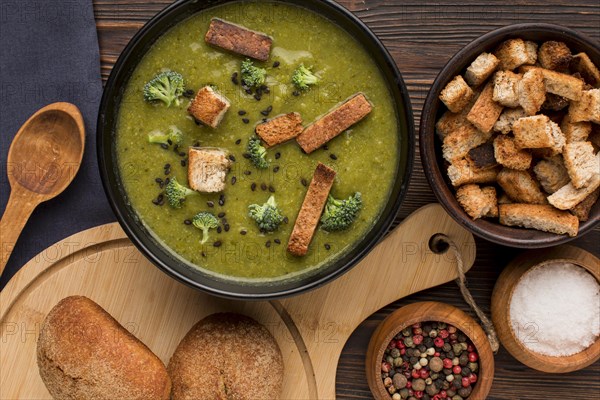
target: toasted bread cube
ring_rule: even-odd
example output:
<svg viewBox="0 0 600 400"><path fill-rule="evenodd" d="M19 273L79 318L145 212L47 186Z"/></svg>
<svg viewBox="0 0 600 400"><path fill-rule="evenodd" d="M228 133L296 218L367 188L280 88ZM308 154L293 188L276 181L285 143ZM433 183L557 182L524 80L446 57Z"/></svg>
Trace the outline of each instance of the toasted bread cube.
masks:
<svg viewBox="0 0 600 400"><path fill-rule="evenodd" d="M521 118L513 124L513 131L515 138L515 143L519 149L528 148L534 149L537 148L548 148L557 154L561 152L566 140L560 130L559 126L544 115L537 115L535 116Z"/></svg>
<svg viewBox="0 0 600 400"><path fill-rule="evenodd" d="M595 157L596 166L596 170L587 185L578 189L570 182L548 197L548 201L555 207L562 210L567 210L571 209L581 202L599 187L600 187L600 153L597 153Z"/></svg>
<svg viewBox="0 0 600 400"><path fill-rule="evenodd" d="M568 212L558 210L551 206L547 205L517 204L504 204L499 206L499 219L501 224L509 226L517 226L530 229L534 229L559 234L567 234L572 237L577 236L579 225L579 220Z"/></svg>
<svg viewBox="0 0 600 400"><path fill-rule="evenodd" d="M497 180L498 183L509 197L516 202L520 203L537 204L546 204L546 198L540 189L536 180L532 178L530 174L526 171L520 171L504 168L498 173Z"/></svg>
<svg viewBox="0 0 600 400"><path fill-rule="evenodd" d="M500 62L493 54L487 53L482 53L475 59L467 69L465 75L465 79L468 84L473 87L478 86L488 79L495 70Z"/></svg>
<svg viewBox="0 0 600 400"><path fill-rule="evenodd" d="M226 150L217 148L204 148L190 147L188 153L188 179L190 188L199 192L211 193L216 192L224 191L226 178L231 162L228 157L228 153Z"/></svg>
<svg viewBox="0 0 600 400"><path fill-rule="evenodd" d="M467 115L467 120L484 133L489 133L498 119L504 107L493 100L493 82L489 82L484 88Z"/></svg>
<svg viewBox="0 0 600 400"><path fill-rule="evenodd" d="M600 125L600 89L593 89L591 90L583 91L580 101L571 102L569 109L569 115L572 122L590 121Z"/></svg>
<svg viewBox="0 0 600 400"><path fill-rule="evenodd" d="M440 100L442 101L451 112L458 113L469 103L474 94L472 90L460 75L457 75L453 80L449 82L439 95Z"/></svg>
<svg viewBox="0 0 600 400"><path fill-rule="evenodd" d="M581 202L577 205L572 208L571 211L579 220L579 221L584 222L588 220L590 212L597 200L600 194L600 189L597 189L589 195Z"/></svg>
<svg viewBox="0 0 600 400"><path fill-rule="evenodd" d="M518 86L517 90L519 103L524 110L529 115L535 115L541 108L546 98L546 90L544 82L544 76L540 69L536 68L528 71L523 75L522 79L518 82Z"/></svg>
<svg viewBox="0 0 600 400"><path fill-rule="evenodd" d="M230 103L228 99L218 93L211 86L206 86L199 90L188 108L188 112L197 120L213 128L217 127L230 107Z"/></svg>
<svg viewBox="0 0 600 400"><path fill-rule="evenodd" d="M298 136L303 130L302 119L299 113L294 112L278 116L264 123L257 125L255 129L256 134L265 142L267 148L290 140Z"/></svg>
<svg viewBox="0 0 600 400"><path fill-rule="evenodd" d="M304 256L308 251L309 246L328 198L329 193L333 184L336 173L334 170L321 163L319 163L315 171L297 218L289 240L287 250L292 254L298 256Z"/></svg>
<svg viewBox="0 0 600 400"><path fill-rule="evenodd" d="M546 91L566 98L573 101L577 101L581 98L583 90L584 82L577 78L566 74L546 69L541 69L543 74Z"/></svg>
<svg viewBox="0 0 600 400"><path fill-rule="evenodd" d="M481 188L477 185L473 184L469 184L460 187L457 191L456 197L460 205L471 218L475 220L484 217L498 217L498 207L495 188L491 186L489 187Z"/></svg>
<svg viewBox="0 0 600 400"><path fill-rule="evenodd" d="M557 155L541 160L535 165L533 170L539 182L547 194L552 194L571 181L561 155Z"/></svg>
<svg viewBox="0 0 600 400"><path fill-rule="evenodd" d="M217 18L212 18L209 28L205 36L205 42L231 52L239 54L262 61L267 61L269 57L273 39L264 33L254 31L233 23Z"/></svg>
<svg viewBox="0 0 600 400"><path fill-rule="evenodd" d="M512 131L514 122L523 117L527 116L527 114L522 108L518 107L519 108L508 108L503 111L498 119L494 125L493 130L497 132L504 134L508 134Z"/></svg>
<svg viewBox="0 0 600 400"><path fill-rule="evenodd" d="M582 122L572 122L570 116L566 115L563 119L560 126L563 133L566 139L566 143L586 141L588 137L592 131L592 124L586 121Z"/></svg>
<svg viewBox="0 0 600 400"><path fill-rule="evenodd" d="M541 45L538 51L538 60L541 66L544 68L552 70L566 70L568 67L573 57L570 50L564 42L548 41Z"/></svg>
<svg viewBox="0 0 600 400"><path fill-rule="evenodd" d="M532 42L526 42L519 38L514 39L510 39L503 42L496 50L494 54L500 61L498 68L500 70L512 70L524 64L535 64L537 60L537 45Z"/></svg>
<svg viewBox="0 0 600 400"><path fill-rule="evenodd" d="M494 76L493 100L502 105L508 107L516 107L520 105L519 101L518 84L521 79L521 75L508 71L498 71Z"/></svg>
<svg viewBox="0 0 600 400"><path fill-rule="evenodd" d="M302 133L296 137L297 142L306 153L310 153L319 148L323 145L366 117L372 110L372 106L364 94L359 92L351 97L343 103L330 111L325 115L306 128Z"/></svg>
<svg viewBox="0 0 600 400"><path fill-rule="evenodd" d="M514 138L504 135L500 135L495 138L493 143L495 159L500 164L508 168L516 170L528 170L532 161L532 155L528 151L517 148L514 142Z"/></svg>
<svg viewBox="0 0 600 400"><path fill-rule="evenodd" d="M472 125L468 124L462 126L457 130L444 137L442 150L444 158L451 163L456 160L466 157L470 150L488 141L491 136L491 134L480 131Z"/></svg>
<svg viewBox="0 0 600 400"><path fill-rule="evenodd" d="M466 119L466 115L463 113L453 113L447 110L439 119L436 124L436 132L441 140L446 136L452 132L462 128L465 125L471 125Z"/></svg>
<svg viewBox="0 0 600 400"><path fill-rule="evenodd" d="M472 165L475 168L480 169L484 169L496 167L498 164L495 158L494 153L494 147L492 142L488 141L482 145L472 149L468 152L467 159Z"/></svg>
<svg viewBox="0 0 600 400"><path fill-rule="evenodd" d="M449 178L453 186L457 187L465 184L476 183L491 183L496 181L499 169L497 168L478 169L473 167L465 158L457 161L449 166L447 172Z"/></svg>
<svg viewBox="0 0 600 400"><path fill-rule="evenodd" d="M569 106L570 102L569 100L561 96L556 95L551 93L546 93L546 98L544 102L541 107L541 111L559 111L564 109Z"/></svg>
<svg viewBox="0 0 600 400"><path fill-rule="evenodd" d="M582 52L574 56L571 62L570 66L572 70L578 72L582 76L586 83L596 88L600 88L600 72L597 66L595 66L587 54Z"/></svg>
<svg viewBox="0 0 600 400"><path fill-rule="evenodd" d="M564 162L574 187L578 189L587 185L592 178L594 174L600 172L600 165L598 165L594 156L594 148L590 142L576 142L566 144L563 151Z"/></svg>

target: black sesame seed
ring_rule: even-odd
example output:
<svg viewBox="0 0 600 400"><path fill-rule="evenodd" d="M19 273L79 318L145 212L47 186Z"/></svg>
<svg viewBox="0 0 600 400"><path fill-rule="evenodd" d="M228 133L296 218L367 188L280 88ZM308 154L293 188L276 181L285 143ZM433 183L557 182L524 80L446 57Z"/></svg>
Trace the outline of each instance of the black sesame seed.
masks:
<svg viewBox="0 0 600 400"><path fill-rule="evenodd" d="M237 183L237 179L234 175L231 179L231 184L234 185L235 185L236 181Z"/></svg>
<svg viewBox="0 0 600 400"><path fill-rule="evenodd" d="M186 155L186 153L184 152L180 152L177 154L181 157L185 157Z"/></svg>
<svg viewBox="0 0 600 400"><path fill-rule="evenodd" d="M267 107L266 111L270 113L270 111L271 113L273 109L272 105L271 105Z"/></svg>
<svg viewBox="0 0 600 400"><path fill-rule="evenodd" d="M268 188L269 192L274 193L275 193L275 188L272 186L270 184Z"/></svg>
<svg viewBox="0 0 600 400"><path fill-rule="evenodd" d="M264 110L260 112L263 116L268 116L269 112L268 112L265 110Z"/></svg>
<svg viewBox="0 0 600 400"><path fill-rule="evenodd" d="M170 178L168 177L167 177L164 182L166 186L170 181Z"/></svg>
<svg viewBox="0 0 600 400"><path fill-rule="evenodd" d="M219 235L222 231L222 227L220 226L218 226L216 230L218 234L219 232Z"/></svg>
<svg viewBox="0 0 600 400"><path fill-rule="evenodd" d="M231 77L231 82L232 80L233 84L238 85L239 83L238 77L238 73L236 72L234 72Z"/></svg>
<svg viewBox="0 0 600 400"><path fill-rule="evenodd" d="M279 159L281 157L281 153L280 152L276 152L275 155L275 159Z"/></svg>
<svg viewBox="0 0 600 400"><path fill-rule="evenodd" d="M166 144L162 143L161 146L161 148L166 150L170 147Z"/></svg>
<svg viewBox="0 0 600 400"><path fill-rule="evenodd" d="M300 95L300 92L299 91L295 91L291 94L296 97Z"/></svg>
<svg viewBox="0 0 600 400"><path fill-rule="evenodd" d="M158 201L158 205L161 206L164 204L164 199L162 199Z"/></svg>
<svg viewBox="0 0 600 400"><path fill-rule="evenodd" d="M280 168L279 166L275 166L273 169L273 172L276 173L278 172Z"/></svg>
<svg viewBox="0 0 600 400"><path fill-rule="evenodd" d="M159 202L163 201L164 197L164 196L163 194L159 194L157 198L157 199Z"/></svg>
<svg viewBox="0 0 600 400"><path fill-rule="evenodd" d="M185 221L184 219L184 224L187 225L191 225L192 223L192 221L188 219L186 219Z"/></svg>
<svg viewBox="0 0 600 400"><path fill-rule="evenodd" d="M185 159L184 159L180 161L181 166L184 167L185 167L187 163Z"/></svg>
<svg viewBox="0 0 600 400"><path fill-rule="evenodd" d="M167 141L169 145L172 145L173 143L171 139L168 139Z"/></svg>
<svg viewBox="0 0 600 400"><path fill-rule="evenodd" d="M252 183L251 186L251 190L254 191L255 191L257 186L256 183Z"/></svg>
<svg viewBox="0 0 600 400"><path fill-rule="evenodd" d="M331 248L331 246L327 243L326 242L324 246L326 250L330 250Z"/></svg>
<svg viewBox="0 0 600 400"><path fill-rule="evenodd" d="M168 169L172 166L168 163L166 164L165 164L163 168L166 169Z"/></svg>
<svg viewBox="0 0 600 400"><path fill-rule="evenodd" d="M265 244L266 247L269 248L270 248L271 244L271 241L269 240L267 240Z"/></svg>
<svg viewBox="0 0 600 400"><path fill-rule="evenodd" d="M257 91L255 91L258 96L262 96L263 92L263 88L262 87L263 86L259 87L255 90Z"/></svg>
<svg viewBox="0 0 600 400"><path fill-rule="evenodd" d="M190 89L189 89L184 92L183 96L187 98L192 98L194 95L194 90Z"/></svg>
<svg viewBox="0 0 600 400"><path fill-rule="evenodd" d="M251 157L252 156L248 153L243 153L242 156L247 159L250 159Z"/></svg>
<svg viewBox="0 0 600 400"><path fill-rule="evenodd" d="M216 247L220 247L222 245L221 241L217 241L213 243L213 246Z"/></svg>
<svg viewBox="0 0 600 400"><path fill-rule="evenodd" d="M259 101L261 100L261 96L257 94L255 94L254 97L255 100Z"/></svg>
<svg viewBox="0 0 600 400"><path fill-rule="evenodd" d="M281 240L276 238L275 240L274 238L274 242L277 244L281 244Z"/></svg>
<svg viewBox="0 0 600 400"><path fill-rule="evenodd" d="M266 86L263 90L264 93L268 94L270 93L270 89L267 87Z"/></svg>
<svg viewBox="0 0 600 400"><path fill-rule="evenodd" d="M193 147L198 147L200 146L200 142L198 141L196 141L193 143Z"/></svg>
<svg viewBox="0 0 600 400"><path fill-rule="evenodd" d="M214 202L212 201L207 201L207 206L212 208L213 206L214 208Z"/></svg>
<svg viewBox="0 0 600 400"><path fill-rule="evenodd" d="M248 124L250 122L248 118L243 118L242 121L244 124Z"/></svg>
<svg viewBox="0 0 600 400"><path fill-rule="evenodd" d="M195 118L194 117L194 121L197 126L201 126L203 125L202 122Z"/></svg>
<svg viewBox="0 0 600 400"><path fill-rule="evenodd" d="M241 116L246 115L247 112L244 110L239 110L238 112L238 116L239 115Z"/></svg>
<svg viewBox="0 0 600 400"><path fill-rule="evenodd" d="M279 61L275 61L273 64L273 68L276 68L280 66L280 62Z"/></svg>
<svg viewBox="0 0 600 400"><path fill-rule="evenodd" d="M246 88L245 91L247 94L252 94L252 90L250 88Z"/></svg>
<svg viewBox="0 0 600 400"><path fill-rule="evenodd" d="M263 118L262 121L264 123L266 123L268 121L267 118Z"/></svg>
<svg viewBox="0 0 600 400"><path fill-rule="evenodd" d="M244 170L244 175L251 175L251 171L247 170L245 172Z"/></svg>
<svg viewBox="0 0 600 400"><path fill-rule="evenodd" d="M268 187L267 186L265 183L261 183L261 189L264 191L266 191Z"/></svg>
<svg viewBox="0 0 600 400"><path fill-rule="evenodd" d="M242 229L240 232L241 235L246 235L247 233L247 231Z"/></svg>
<svg viewBox="0 0 600 400"><path fill-rule="evenodd" d="M165 175L170 175L171 171L170 169L165 169L164 172Z"/></svg>
<svg viewBox="0 0 600 400"><path fill-rule="evenodd" d="M155 182L159 184L162 184L163 182L163 180L159 177L157 178L155 178Z"/></svg>
<svg viewBox="0 0 600 400"><path fill-rule="evenodd" d="M289 220L288 217L284 217L283 220L284 223L287 224L288 224Z"/></svg>
<svg viewBox="0 0 600 400"><path fill-rule="evenodd" d="M158 205L159 205L159 201L155 199L153 199L152 202L153 204Z"/></svg>
<svg viewBox="0 0 600 400"><path fill-rule="evenodd" d="M300 182L301 182L302 185L306 187L307 185L308 187L308 183L306 179L305 178L301 178Z"/></svg>
<svg viewBox="0 0 600 400"><path fill-rule="evenodd" d="M219 218L223 218L226 214L225 212L220 212L218 215Z"/></svg>
<svg viewBox="0 0 600 400"><path fill-rule="evenodd" d="M237 139L235 142L236 145L239 145L241 143L241 139Z"/></svg>
<svg viewBox="0 0 600 400"><path fill-rule="evenodd" d="M206 255L204 251L203 250L201 253L202 257L204 257L205 259Z"/></svg>
<svg viewBox="0 0 600 400"><path fill-rule="evenodd" d="M230 226L229 224L225 224L224 227L225 232L229 232L230 230Z"/></svg>
<svg viewBox="0 0 600 400"><path fill-rule="evenodd" d="M331 155L330 153L330 158L333 160L337 160L337 156L336 155L332 153Z"/></svg>
<svg viewBox="0 0 600 400"><path fill-rule="evenodd" d="M225 197L222 193L219 198L219 205L222 206L225 204Z"/></svg>
<svg viewBox="0 0 600 400"><path fill-rule="evenodd" d="M323 151L324 150L328 150L329 149L327 144L326 144L322 146Z"/></svg>
<svg viewBox="0 0 600 400"><path fill-rule="evenodd" d="M236 160L235 156L232 154L230 154L228 158L233 162L237 161Z"/></svg>

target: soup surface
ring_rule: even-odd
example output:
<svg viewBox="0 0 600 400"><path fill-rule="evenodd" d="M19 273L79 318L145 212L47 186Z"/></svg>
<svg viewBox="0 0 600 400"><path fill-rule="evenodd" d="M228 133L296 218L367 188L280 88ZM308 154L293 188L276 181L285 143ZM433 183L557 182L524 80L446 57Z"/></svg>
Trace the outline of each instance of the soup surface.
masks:
<svg viewBox="0 0 600 400"><path fill-rule="evenodd" d="M346 32L328 20L304 8L269 2L242 2L228 4L199 13L176 25L158 39L139 64L125 88L118 119L116 148L121 179L129 202L145 225L169 250L195 267L221 275L251 280L279 278L324 265L337 259L365 236L377 219L386 203L394 181L398 146L397 119L392 98L378 67L365 50ZM259 170L243 157L249 139L254 133L254 126L266 117L260 112L272 107L269 117L296 111L301 114L305 126L357 92L364 92L373 105L373 110L366 118L311 154L304 154L294 140L268 150L269 169ZM295 257L286 252L287 243L313 173L319 161L338 172L331 194L338 199L362 192L363 207L358 217L348 231L330 233L318 228L306 257ZM181 184L188 184L186 159L175 151L148 142L147 135L154 130L166 130L173 124L184 132L185 138L178 151L187 152L189 146L196 145L225 148L234 156L225 191L217 194L197 193L189 196L180 210L152 203L163 190L155 180L176 177ZM243 57L208 46L203 40L212 17L218 17L270 35L273 39L270 61L255 64L267 69L267 85L270 91L258 101L232 82L232 74L239 71ZM208 84L213 85L231 101L231 107L217 129L197 125L187 112L189 99L184 98L180 107L146 103L143 98L143 86L162 70L172 70L183 74L188 89L196 90ZM273 233L262 234L248 214L248 205L264 203L272 194L288 221ZM188 223L199 211L209 211L217 215L223 213L229 229L211 230L209 240L201 245L202 232ZM300 63L311 67L320 78L319 84L302 93L296 93L290 79L294 71ZM218 204L222 194L224 205Z"/></svg>

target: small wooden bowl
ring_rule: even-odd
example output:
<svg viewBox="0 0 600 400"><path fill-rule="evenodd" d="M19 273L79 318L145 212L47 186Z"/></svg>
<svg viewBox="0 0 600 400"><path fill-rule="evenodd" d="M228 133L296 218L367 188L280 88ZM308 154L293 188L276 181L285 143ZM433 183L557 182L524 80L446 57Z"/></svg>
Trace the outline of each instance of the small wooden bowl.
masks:
<svg viewBox="0 0 600 400"><path fill-rule="evenodd" d="M600 282L600 260L593 255L577 247L566 245L544 250L534 250L525 252L515 259L504 269L496 283L493 291L491 303L492 320L499 338L502 344L512 356L524 364L534 369L549 373L566 373L578 370L590 365L600 359L600 338L593 344L582 352L569 356L561 357L547 356L531 351L522 344L512 327L510 315L510 304L515 288L524 275L533 269L549 264L565 262L574 264L586 269Z"/></svg>
<svg viewBox="0 0 600 400"><path fill-rule="evenodd" d="M465 70L477 56L483 52L491 52L502 42L511 38L520 38L537 42L552 40L565 42L573 53L586 52L596 65L600 65L600 46L597 41L589 38L576 31L557 25L538 23L527 23L506 26L490 32L476 39L453 56L439 73L432 86L424 103L419 130L420 151L423 168L429 183L438 200L452 218L476 235L490 241L506 246L522 248L540 248L558 245L575 239L566 235L561 235L534 230L501 225L497 220L487 219L472 220L456 200L455 191L447 176L445 162L442 156L442 144L435 131L435 123L447 109L439 99L440 93L450 80L457 75L464 75ZM579 236L591 231L600 221L600 201L597 201L590 213L589 220L579 225Z"/></svg>
<svg viewBox="0 0 600 400"><path fill-rule="evenodd" d="M444 322L454 326L465 334L473 343L479 355L479 363L480 367L477 381L469 398L471 400L480 400L486 398L491 388L494 374L494 362L493 353L486 335L484 331L474 319L456 307L438 302L418 302L403 307L395 311L382 321L373 334L370 340L366 356L366 374L368 383L375 400L390 400L391 396L384 386L381 377L381 364L386 347L395 336L405 328L419 322Z"/></svg>

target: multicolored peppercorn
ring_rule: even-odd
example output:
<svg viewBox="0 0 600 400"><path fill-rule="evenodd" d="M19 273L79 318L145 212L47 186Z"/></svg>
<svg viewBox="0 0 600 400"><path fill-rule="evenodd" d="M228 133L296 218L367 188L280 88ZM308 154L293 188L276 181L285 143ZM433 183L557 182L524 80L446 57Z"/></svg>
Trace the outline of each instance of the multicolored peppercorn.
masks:
<svg viewBox="0 0 600 400"><path fill-rule="evenodd" d="M401 331L389 343L384 353L381 366L381 374L384 385L392 400L412 399L437 400L445 399L460 400L466 399L470 396L477 381L476 373L479 369L479 357L474 346L465 334L461 332L454 326L439 322L425 322L415 324Z"/></svg>

